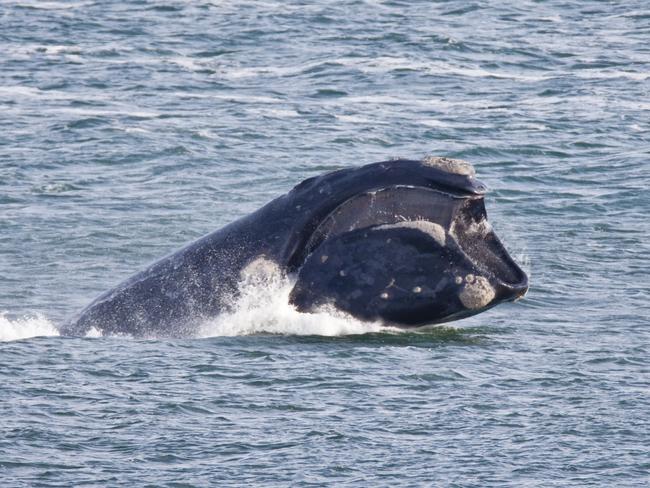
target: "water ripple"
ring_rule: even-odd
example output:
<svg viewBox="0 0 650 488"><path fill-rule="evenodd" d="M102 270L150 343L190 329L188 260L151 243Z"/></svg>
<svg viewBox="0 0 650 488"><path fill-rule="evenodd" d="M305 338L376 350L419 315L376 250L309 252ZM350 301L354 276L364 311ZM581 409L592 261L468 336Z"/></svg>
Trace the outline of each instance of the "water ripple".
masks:
<svg viewBox="0 0 650 488"><path fill-rule="evenodd" d="M275 2L23 1L4 4L0 17L0 160L0 368L3 432L0 447L3 486L222 485L293 485L642 486L648 481L648 325L649 187L648 16L644 2L528 2L510 5L491 0L455 5L448 2L355 1L316 3ZM324 316L302 319L279 305L279 291L257 308L250 302L226 322L214 324L206 338L183 341L138 341L127 338L58 338L55 326L98 294L160 256L255 209L307 177L348 166L401 156L419 157L430 152L469 159L490 188L486 206L497 231L531 274L531 289L525 300L452 325L414 333L396 333Z"/></svg>

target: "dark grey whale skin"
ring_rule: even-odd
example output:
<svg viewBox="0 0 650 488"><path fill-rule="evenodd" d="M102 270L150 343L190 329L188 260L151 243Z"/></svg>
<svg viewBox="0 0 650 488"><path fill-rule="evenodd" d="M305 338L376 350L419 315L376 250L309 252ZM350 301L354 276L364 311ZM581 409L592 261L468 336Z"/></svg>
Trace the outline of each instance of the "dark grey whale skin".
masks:
<svg viewBox="0 0 650 488"><path fill-rule="evenodd" d="M138 337L178 337L191 336L202 321L216 316L229 308L237 296L241 271L252 261L261 256L273 261L287 274L297 273L315 246L313 235L320 224L336 209L351 198L369 191L402 186L431 189L456 198L474 198L481 202L485 187L475 178L450 173L415 160L400 159L340 170L305 180L286 194L272 201L255 212L203 237L155 263L98 297L75 318L64 324L59 332L64 335L85 335L93 327L105 335L126 334ZM299 309L308 311L311 304L303 296ZM360 313L360 318L369 318L367 313ZM375 222L378 226L391 219ZM407 325L418 323L412 319Z"/></svg>

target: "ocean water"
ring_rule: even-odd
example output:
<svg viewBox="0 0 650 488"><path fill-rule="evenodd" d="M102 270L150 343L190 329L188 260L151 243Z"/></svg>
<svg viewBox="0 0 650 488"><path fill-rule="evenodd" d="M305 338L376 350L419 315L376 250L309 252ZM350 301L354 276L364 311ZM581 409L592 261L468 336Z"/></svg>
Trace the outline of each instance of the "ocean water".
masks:
<svg viewBox="0 0 650 488"><path fill-rule="evenodd" d="M482 486L647 486L650 482L650 196L650 10L644 0L622 2L546 0L276 2L270 1L0 1L0 486ZM416 159L430 153L468 159L490 188L486 207L496 231L529 274L532 286L526 298L465 320L418 332L397 332L332 314L299 314L287 305L287 283L272 282L244 296L234 312L209 324L195 339L139 340L127 337L59 338L56 327L105 290L169 252L257 208L304 179L330 170L403 156Z"/></svg>

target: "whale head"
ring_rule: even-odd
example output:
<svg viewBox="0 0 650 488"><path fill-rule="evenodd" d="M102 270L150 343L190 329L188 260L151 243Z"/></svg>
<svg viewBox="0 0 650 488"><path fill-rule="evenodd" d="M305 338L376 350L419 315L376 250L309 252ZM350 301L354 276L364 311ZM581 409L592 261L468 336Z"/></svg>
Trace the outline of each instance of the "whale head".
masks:
<svg viewBox="0 0 650 488"><path fill-rule="evenodd" d="M473 167L465 161L444 158L427 158L423 160L394 160L336 172L305 181L287 195L297 207L312 209L296 226L296 238L286 252L289 271L296 275L296 282L289 299L300 311L309 312L329 304L361 320L378 321L403 327L414 327L445 322L477 314L502 302L514 300L524 295L528 288L528 277L510 256L488 223L484 202L486 187L476 178Z"/></svg>

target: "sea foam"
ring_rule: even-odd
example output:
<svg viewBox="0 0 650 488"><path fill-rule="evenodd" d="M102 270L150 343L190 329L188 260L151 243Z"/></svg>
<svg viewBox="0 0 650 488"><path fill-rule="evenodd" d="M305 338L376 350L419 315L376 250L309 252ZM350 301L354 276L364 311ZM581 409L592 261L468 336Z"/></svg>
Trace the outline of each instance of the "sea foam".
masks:
<svg viewBox="0 0 650 488"><path fill-rule="evenodd" d="M263 333L293 335L311 335L332 336L362 334L373 332L398 332L400 329L385 326L378 323L362 322L330 306L326 306L314 313L300 313L289 301L289 295L296 281L271 267L256 266L252 273L242 276L239 296L233 302L230 311L205 322L200 329L198 337L233 336Z"/></svg>
<svg viewBox="0 0 650 488"><path fill-rule="evenodd" d="M38 315L10 318L6 312L0 312L0 342L19 340L33 337L48 336L57 336L60 334L54 324L42 315Z"/></svg>

